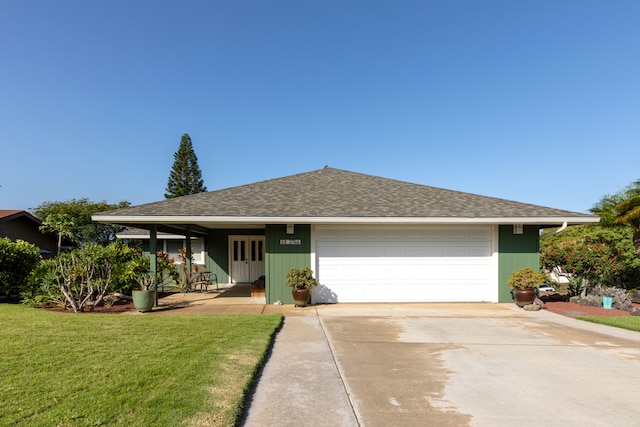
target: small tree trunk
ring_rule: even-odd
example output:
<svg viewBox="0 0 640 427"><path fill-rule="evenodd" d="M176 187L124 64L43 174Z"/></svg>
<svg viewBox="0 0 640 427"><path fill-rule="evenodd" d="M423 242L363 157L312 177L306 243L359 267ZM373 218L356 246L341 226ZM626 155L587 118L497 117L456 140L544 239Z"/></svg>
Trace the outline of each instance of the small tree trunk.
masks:
<svg viewBox="0 0 640 427"><path fill-rule="evenodd" d="M90 309L90 311L94 311L94 308L102 303L108 291L104 290L100 292L97 297Z"/></svg>
<svg viewBox="0 0 640 427"><path fill-rule="evenodd" d="M81 310L78 306L74 298L68 293L63 285L59 285L60 289L63 294L68 302L69 302L71 306L76 313L80 312Z"/></svg>

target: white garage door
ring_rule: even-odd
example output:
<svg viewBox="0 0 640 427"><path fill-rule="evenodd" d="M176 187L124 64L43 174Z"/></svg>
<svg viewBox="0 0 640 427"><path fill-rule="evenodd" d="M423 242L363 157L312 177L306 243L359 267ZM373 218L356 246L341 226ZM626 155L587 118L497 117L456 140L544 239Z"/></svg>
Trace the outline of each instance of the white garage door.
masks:
<svg viewBox="0 0 640 427"><path fill-rule="evenodd" d="M386 227L366 228L317 226L314 233L316 253L316 274L320 285L314 292L314 302L450 302L497 301L498 295L497 282L492 255L492 227Z"/></svg>

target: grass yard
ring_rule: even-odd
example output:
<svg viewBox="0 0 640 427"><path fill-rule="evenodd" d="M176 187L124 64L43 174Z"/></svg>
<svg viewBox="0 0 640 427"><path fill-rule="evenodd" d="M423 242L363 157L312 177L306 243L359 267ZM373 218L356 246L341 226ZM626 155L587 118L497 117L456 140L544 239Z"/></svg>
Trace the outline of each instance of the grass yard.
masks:
<svg viewBox="0 0 640 427"><path fill-rule="evenodd" d="M582 317L579 317L579 319L595 323L622 328L634 331L640 332L640 316L586 316Z"/></svg>
<svg viewBox="0 0 640 427"><path fill-rule="evenodd" d="M282 321L282 315L191 316L110 314L77 314L50 312L17 305L0 304L0 425L59 426L91 426L114 425L139 426L233 426L241 415L246 395L271 343L272 338Z"/></svg>

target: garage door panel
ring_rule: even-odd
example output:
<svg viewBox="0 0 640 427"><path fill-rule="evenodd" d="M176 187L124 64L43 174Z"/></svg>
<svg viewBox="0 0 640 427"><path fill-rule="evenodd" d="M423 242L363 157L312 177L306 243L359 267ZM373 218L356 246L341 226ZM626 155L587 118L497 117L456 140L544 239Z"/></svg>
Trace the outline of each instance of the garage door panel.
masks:
<svg viewBox="0 0 640 427"><path fill-rule="evenodd" d="M485 286L470 287L467 285L461 286L454 283L443 283L435 285L430 285L429 292L425 292L424 284L414 285L405 283L393 285L372 285L364 283L358 283L340 289L340 293L334 293L335 296L331 303L368 302L396 302L401 303L408 302L470 302L487 301L486 296L487 290ZM457 293L459 294L454 301L451 301L451 293ZM416 296L417 300L412 298L408 299L408 295Z"/></svg>
<svg viewBox="0 0 640 427"><path fill-rule="evenodd" d="M339 260L322 260L319 266L320 278L324 284L340 284L347 281L360 280L372 283L405 280L411 280L417 283L429 284L444 280L474 280L488 276L491 272L491 267L487 266L485 262L480 260L462 265L454 259L447 259L438 263L430 259L414 258L410 261L405 259L401 266L392 259L379 259L375 265L371 265L362 260L345 259Z"/></svg>
<svg viewBox="0 0 640 427"><path fill-rule="evenodd" d="M491 250L485 246L481 247L470 246L462 247L429 247L413 245L409 246L392 245L388 242L380 241L374 241L370 243L376 246L374 247L353 244L345 247L325 246L318 250L318 256L332 256L357 258L406 257L486 257L491 255ZM325 242L320 242L317 244L322 244Z"/></svg>
<svg viewBox="0 0 640 427"><path fill-rule="evenodd" d="M493 273L491 235L491 227L473 228L416 227L405 229L386 229L382 230L368 229L319 229L316 238L317 274L321 290L317 291L315 302L399 302L422 301L428 302L441 301L491 301L497 299L497 288L492 278Z"/></svg>

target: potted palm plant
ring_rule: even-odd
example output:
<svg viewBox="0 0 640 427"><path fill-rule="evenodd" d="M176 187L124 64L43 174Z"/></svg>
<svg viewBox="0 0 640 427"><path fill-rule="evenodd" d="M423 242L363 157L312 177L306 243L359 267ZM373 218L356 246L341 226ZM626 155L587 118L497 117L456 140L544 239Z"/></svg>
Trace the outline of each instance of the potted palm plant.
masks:
<svg viewBox="0 0 640 427"><path fill-rule="evenodd" d="M156 285L157 281L155 275L151 273L141 273L135 278L140 288L137 290L133 290L132 295L134 307L141 312L146 312L151 311L156 302L156 298L157 294L156 289Z"/></svg>
<svg viewBox="0 0 640 427"><path fill-rule="evenodd" d="M516 304L520 307L524 307L525 305L532 304L536 297L535 289L545 283L545 277L541 272L537 271L530 267L527 267L514 271L508 279L508 284L512 291Z"/></svg>
<svg viewBox="0 0 640 427"><path fill-rule="evenodd" d="M302 268L292 268L287 275L286 285L292 288L292 295L296 306L304 307L310 302L310 291L313 287L317 286L317 282L315 278L313 278L313 271L307 267Z"/></svg>

